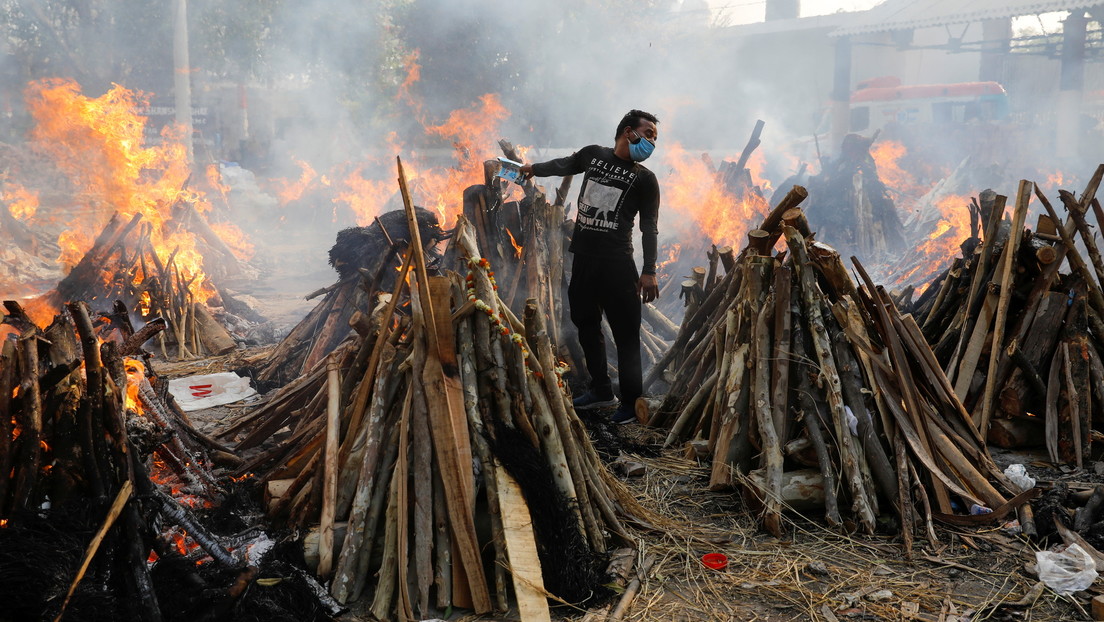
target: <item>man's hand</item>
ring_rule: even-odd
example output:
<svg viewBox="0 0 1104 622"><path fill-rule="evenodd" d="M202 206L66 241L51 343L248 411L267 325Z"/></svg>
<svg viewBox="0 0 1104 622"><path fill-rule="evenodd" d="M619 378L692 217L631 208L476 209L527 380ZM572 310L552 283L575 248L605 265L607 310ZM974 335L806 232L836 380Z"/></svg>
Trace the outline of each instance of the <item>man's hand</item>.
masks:
<svg viewBox="0 0 1104 622"><path fill-rule="evenodd" d="M654 274L642 274L639 279L637 289L638 294L640 294L644 303L650 303L658 298L659 291L657 279Z"/></svg>
<svg viewBox="0 0 1104 622"><path fill-rule="evenodd" d="M530 180L533 176L532 164L525 164L519 169L522 174L524 180Z"/></svg>

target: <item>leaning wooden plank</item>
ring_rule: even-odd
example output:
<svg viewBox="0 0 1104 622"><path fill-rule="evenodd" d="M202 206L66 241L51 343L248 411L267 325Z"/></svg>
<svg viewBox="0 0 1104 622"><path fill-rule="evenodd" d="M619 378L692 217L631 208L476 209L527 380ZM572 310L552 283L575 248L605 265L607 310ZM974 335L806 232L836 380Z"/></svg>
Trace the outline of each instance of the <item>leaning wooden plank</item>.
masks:
<svg viewBox="0 0 1104 622"><path fill-rule="evenodd" d="M434 449L444 484L446 501L449 511L454 543L457 548L462 567L467 576L473 607L477 613L487 613L492 606L474 526L474 497L470 457L466 463L461 458L461 439L457 438L454 422L458 419L466 422L466 415L463 409L463 389L457 378L454 386L447 381L440 354L443 344L439 340L428 276L414 207L411 201L400 159L397 158L399 183L412 242L415 272L425 323L427 343L427 362L422 374L429 410ZM448 315L448 309L441 309L441 313Z"/></svg>
<svg viewBox="0 0 1104 622"><path fill-rule="evenodd" d="M504 533L520 620L524 622L544 622L551 620L544 587L542 571L537 551L530 512L517 482L496 461L494 469Z"/></svg>

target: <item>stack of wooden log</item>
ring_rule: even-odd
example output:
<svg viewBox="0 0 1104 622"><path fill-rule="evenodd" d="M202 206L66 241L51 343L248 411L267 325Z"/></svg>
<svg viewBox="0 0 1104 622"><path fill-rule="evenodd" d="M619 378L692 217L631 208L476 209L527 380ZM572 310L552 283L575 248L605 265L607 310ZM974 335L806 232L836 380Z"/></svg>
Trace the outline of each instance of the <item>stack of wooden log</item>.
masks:
<svg viewBox="0 0 1104 622"><path fill-rule="evenodd" d="M266 483L270 514L299 527L318 525L318 573L332 579L331 592L341 603L371 592L373 613L380 619L420 619L456 604L483 612L508 608L507 568L513 574L512 589L524 617L547 614L544 589L571 603L586 599L599 583L608 538L628 539L619 515L625 511L643 512L600 462L562 384L544 314L535 298L528 301L521 319L504 302L489 261L480 256L472 223L461 217L453 238L468 275L429 276L416 232L386 307L352 324L359 336L336 349L327 360L274 394L265 405L229 425L220 435L238 435L238 450L252 449L276 434L278 441L263 448L241 468ZM414 211L407 201L408 224ZM490 533L476 527L489 522Z"/></svg>
<svg viewBox="0 0 1104 622"><path fill-rule="evenodd" d="M1104 222L1104 213L1095 197L1104 169L1099 167L1079 199L1066 190L1058 193L1067 215L1063 218L1037 186L1023 181L1020 185L1011 222L1002 217L1007 199L989 190L980 194L977 209L984 236L964 240L961 255L912 305L922 329L955 391L973 417L973 423L992 443L1004 446L1037 445L1044 439L1052 460L1082 466L1089 462L1093 422L1102 418L1100 404L1104 404L1104 300L1099 283L1104 282L1104 265L1089 220L1090 209L1098 227ZM1043 207L1034 231L1024 226L1033 193Z"/></svg>
<svg viewBox="0 0 1104 622"><path fill-rule="evenodd" d="M695 438L701 453L712 456L711 488L724 489L739 484L762 509L763 526L776 535L782 534L781 509L821 507L830 526L848 522L869 533L877 529L879 516L896 515L906 548L911 546L913 527L931 519L957 520L973 506L995 510L989 517L1006 515L1023 504L989 457L983 441L936 362L912 317L900 314L883 289L874 285L856 260L865 288L856 287L836 250L812 240L805 214L797 207L807 193L796 186L749 236L749 242L726 274L711 286L704 302L686 320L669 357L647 375L647 385L669 365L672 388L651 418L652 425L669 427L667 446ZM775 251L775 244L784 236L786 248Z"/></svg>
<svg viewBox="0 0 1104 622"><path fill-rule="evenodd" d="M81 619L100 619L112 615L145 620L174 619L165 605L177 606L189 600L194 619L233 608L256 573L259 557L250 557L246 547L253 538L224 539L207 528L199 514L223 497L225 484L212 476L210 451L218 446L196 430L167 394L167 382L151 374L140 358L140 345L166 326L162 322L135 332L119 323L94 326L85 303L70 303L45 331L32 324L17 303L7 301L0 364L0 563L3 573L0 590L12 619L58 619L67 611ZM219 570L210 576L197 564L209 556ZM181 584L194 585L195 594L180 593Z"/></svg>
<svg viewBox="0 0 1104 622"><path fill-rule="evenodd" d="M55 289L43 296L43 303L58 310L66 301L81 300L98 307L107 307L117 300L145 321L161 318L167 323L168 330L157 335L163 356L168 357L171 350L181 359L228 352L235 347L234 339L214 317L204 300L198 300L191 284L202 275L199 271L190 273L177 263L177 249L164 258L160 257L151 240L152 226L143 222L140 212L126 221L116 212L77 265L60 281Z"/></svg>

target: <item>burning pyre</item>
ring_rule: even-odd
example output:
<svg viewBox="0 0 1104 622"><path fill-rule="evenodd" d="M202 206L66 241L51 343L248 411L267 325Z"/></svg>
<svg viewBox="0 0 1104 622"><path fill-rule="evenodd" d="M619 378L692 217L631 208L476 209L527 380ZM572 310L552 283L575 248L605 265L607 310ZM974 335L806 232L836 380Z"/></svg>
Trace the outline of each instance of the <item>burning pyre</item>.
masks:
<svg viewBox="0 0 1104 622"><path fill-rule="evenodd" d="M14 302L8 301L5 328L19 337L4 339L0 360L0 461L0 589L15 619L99 619L186 620L215 618L242 607L267 619L327 619L334 611L310 594L314 580L271 552L275 543L249 514L248 507L227 500L242 495L234 483L214 475L211 453L230 454L195 429L167 392L167 383L152 371L150 357L139 349L164 323L133 332L128 322L94 325L86 304L72 303L43 331ZM299 595L288 599L244 589L253 579L274 574L292 578L283 589ZM275 603L297 599L304 604L292 614Z"/></svg>

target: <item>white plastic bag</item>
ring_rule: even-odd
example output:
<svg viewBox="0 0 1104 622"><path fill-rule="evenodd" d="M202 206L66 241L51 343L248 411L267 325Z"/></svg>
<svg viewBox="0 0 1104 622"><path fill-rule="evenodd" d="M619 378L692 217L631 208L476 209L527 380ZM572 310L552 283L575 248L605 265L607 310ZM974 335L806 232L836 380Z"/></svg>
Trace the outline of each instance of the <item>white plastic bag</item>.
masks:
<svg viewBox="0 0 1104 622"><path fill-rule="evenodd" d="M1010 464L1004 471L1004 475L1015 485L1019 487L1021 492L1034 488L1036 484L1036 480L1028 475L1026 469L1023 464Z"/></svg>
<svg viewBox="0 0 1104 622"><path fill-rule="evenodd" d="M193 411L231 403L256 395L256 391L250 385L248 379L229 372L221 373L170 379L169 384L170 392L184 411Z"/></svg>
<svg viewBox="0 0 1104 622"><path fill-rule="evenodd" d="M1093 558L1077 544L1071 544L1063 549L1036 552L1038 578L1059 595L1066 595L1085 590L1094 582L1098 575Z"/></svg>

